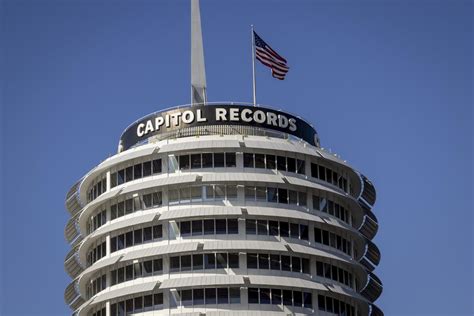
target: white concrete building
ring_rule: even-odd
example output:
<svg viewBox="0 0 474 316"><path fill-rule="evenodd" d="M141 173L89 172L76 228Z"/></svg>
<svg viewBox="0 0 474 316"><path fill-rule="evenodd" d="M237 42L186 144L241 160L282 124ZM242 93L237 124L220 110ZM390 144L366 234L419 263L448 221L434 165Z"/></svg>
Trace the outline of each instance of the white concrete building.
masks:
<svg viewBox="0 0 474 316"><path fill-rule="evenodd" d="M73 185L66 197L66 206L71 216L65 230L65 235L72 248L65 260L65 269L72 279L65 292L65 300L75 315L107 316L132 315L384 315L373 303L382 293L382 284L373 272L380 259L380 252L372 241L378 229L377 220L371 209L375 201L375 188L367 178L340 159L320 148L316 131L307 123L294 115L264 107L220 103L203 106L182 106L152 114L132 124L122 135L118 153L99 164Z"/></svg>

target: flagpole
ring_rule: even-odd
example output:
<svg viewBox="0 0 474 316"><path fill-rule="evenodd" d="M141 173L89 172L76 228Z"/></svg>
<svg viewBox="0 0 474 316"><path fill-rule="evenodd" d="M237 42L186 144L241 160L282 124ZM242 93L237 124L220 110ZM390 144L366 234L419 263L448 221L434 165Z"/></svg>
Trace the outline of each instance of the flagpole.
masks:
<svg viewBox="0 0 474 316"><path fill-rule="evenodd" d="M255 46L254 29L253 25L251 25L251 29L252 53L252 65L253 83L253 105L256 106L256 82L255 63Z"/></svg>

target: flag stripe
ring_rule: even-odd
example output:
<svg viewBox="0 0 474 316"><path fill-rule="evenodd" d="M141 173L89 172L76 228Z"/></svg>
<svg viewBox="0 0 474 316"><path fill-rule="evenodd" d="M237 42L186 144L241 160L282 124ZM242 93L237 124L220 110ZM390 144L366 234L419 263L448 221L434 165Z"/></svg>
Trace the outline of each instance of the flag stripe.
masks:
<svg viewBox="0 0 474 316"><path fill-rule="evenodd" d="M256 32L254 32L255 55L256 59L266 66L271 68L272 77L280 80L284 80L286 74L289 70L286 59L281 56L275 51L266 43L260 38Z"/></svg>

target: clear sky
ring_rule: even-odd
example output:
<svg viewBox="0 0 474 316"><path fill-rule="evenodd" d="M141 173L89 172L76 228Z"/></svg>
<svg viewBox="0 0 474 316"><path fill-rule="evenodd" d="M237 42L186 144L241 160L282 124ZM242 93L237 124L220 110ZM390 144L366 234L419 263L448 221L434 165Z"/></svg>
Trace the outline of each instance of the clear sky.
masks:
<svg viewBox="0 0 474 316"><path fill-rule="evenodd" d="M201 6L209 101L251 101L251 71L250 24L254 24L259 35L289 61L290 70L285 81L273 80L267 68L257 63L257 101L300 114L316 126L324 148L329 148L373 180L378 192L374 211L379 218L380 228L375 240L382 252L382 260L376 271L384 283L384 292L377 303L389 315L473 315L473 309L473 93L473 1L338 1L298 0L234 1L202 0ZM71 313L63 300L63 292L70 279L64 271L63 260L69 250L63 231L69 216L64 206L65 195L73 183L102 160L115 153L120 134L127 125L143 115L169 106L190 103L190 10L189 1L3 0L0 5L1 81L1 272L0 315L66 315Z"/></svg>

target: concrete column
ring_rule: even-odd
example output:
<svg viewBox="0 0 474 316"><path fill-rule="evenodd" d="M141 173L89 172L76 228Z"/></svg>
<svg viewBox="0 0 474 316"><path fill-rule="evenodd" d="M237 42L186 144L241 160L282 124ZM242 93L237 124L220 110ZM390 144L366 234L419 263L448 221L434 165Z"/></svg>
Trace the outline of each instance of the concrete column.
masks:
<svg viewBox="0 0 474 316"><path fill-rule="evenodd" d="M110 301L107 301L105 305L106 311L106 316L111 316L111 314ZM115 316L114 314L113 316Z"/></svg>
<svg viewBox="0 0 474 316"><path fill-rule="evenodd" d="M111 240L110 235L107 235L106 238L106 256L109 256L111 253Z"/></svg>
<svg viewBox="0 0 474 316"><path fill-rule="evenodd" d="M107 192L110 191L111 187L111 175L110 171L107 171L106 176L106 190Z"/></svg>

